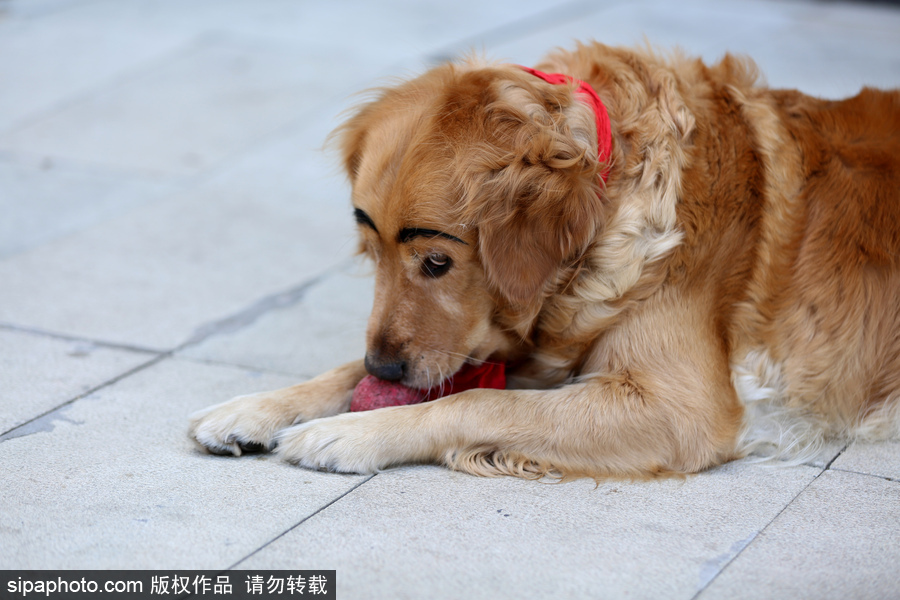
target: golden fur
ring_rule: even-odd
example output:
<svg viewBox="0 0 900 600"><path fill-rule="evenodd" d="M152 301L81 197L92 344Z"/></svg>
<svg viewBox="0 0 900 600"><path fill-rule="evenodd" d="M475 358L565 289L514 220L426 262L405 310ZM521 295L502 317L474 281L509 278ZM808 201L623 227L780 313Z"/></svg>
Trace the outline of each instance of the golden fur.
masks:
<svg viewBox="0 0 900 600"><path fill-rule="evenodd" d="M233 400L193 416L191 435L214 453L275 445L286 460L313 468L366 473L400 463L435 462L480 475L635 477L695 472L773 444L776 453L811 447L824 436L896 437L900 429L900 93L867 89L846 101L827 101L759 85L753 63L728 56L713 67L687 58L589 44L551 55L536 68L585 80L598 92L610 114L614 145L610 165L599 164L593 114L569 86L553 86L515 67L472 60L442 66L387 90L358 110L338 132L360 229L361 249L376 264L375 303L367 330L367 358L288 389ZM354 386L367 372L393 373L410 387L436 386L464 364L490 360L509 363L509 390L478 389L417 405L346 414ZM597 176L608 167L607 185Z"/></svg>

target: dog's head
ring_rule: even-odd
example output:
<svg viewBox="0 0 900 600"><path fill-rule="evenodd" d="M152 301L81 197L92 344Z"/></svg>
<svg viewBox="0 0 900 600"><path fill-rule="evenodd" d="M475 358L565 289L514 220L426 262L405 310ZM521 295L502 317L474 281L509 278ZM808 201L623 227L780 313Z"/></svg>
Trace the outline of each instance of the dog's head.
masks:
<svg viewBox="0 0 900 600"><path fill-rule="evenodd" d="M443 65L403 84L380 92L378 98L362 107L339 130L345 165L353 186L353 206L361 240L361 249L376 264L375 301L367 332L366 366L372 374L417 388L433 387L458 370L464 363L506 358L522 342L520 333L510 332L509 314L532 314L556 284L561 266L585 250L601 228L596 129L593 111L576 97L571 86L549 84L513 66Z"/></svg>

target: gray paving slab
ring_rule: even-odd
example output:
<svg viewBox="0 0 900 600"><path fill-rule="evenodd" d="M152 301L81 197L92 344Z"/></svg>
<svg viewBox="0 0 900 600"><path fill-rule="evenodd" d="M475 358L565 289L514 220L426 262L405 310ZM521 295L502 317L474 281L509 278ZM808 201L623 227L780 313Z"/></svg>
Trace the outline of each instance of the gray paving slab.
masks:
<svg viewBox="0 0 900 600"><path fill-rule="evenodd" d="M297 120L335 93L333 82L339 90L347 85L333 74L338 68L352 79L354 64L339 55L309 51L216 35L202 38L161 64L110 85L47 116L12 130L0 138L0 150L149 172L183 174L194 173L245 149L249 144Z"/></svg>
<svg viewBox="0 0 900 600"><path fill-rule="evenodd" d="M827 470L818 478L699 595L699 600L756 598L802 600L886 599L898 597L900 553L898 508L900 504L900 483L866 475Z"/></svg>
<svg viewBox="0 0 900 600"><path fill-rule="evenodd" d="M121 10L115 4L125 5L134 3L105 3L105 14L97 16L91 2L69 2L65 0L44 0L37 2L3 2L8 18L0 18L0 81L5 82L4 93L0 95L0 133L16 124L58 108L62 105L92 92L95 88L128 72L159 59L183 46L191 39L191 33L175 28L166 29L143 26L138 22L120 18Z"/></svg>
<svg viewBox="0 0 900 600"><path fill-rule="evenodd" d="M712 3L702 0L673 3L662 0L647 0L642 2L597 4L590 13L489 48L489 55L528 64L536 62L550 49L559 46L569 49L575 40L596 40L605 44L633 46L648 42L665 53L678 46L689 54L714 62L726 52L749 55L756 61L769 84L775 87L797 88L811 94L834 97L856 94L863 85L900 87L900 63L895 58L900 52L900 12L885 7L862 4L747 1Z"/></svg>
<svg viewBox="0 0 900 600"><path fill-rule="evenodd" d="M0 329L0 435L20 425L84 394L94 388L126 373L138 366L153 359L154 355L121 349L106 348L85 342L61 340L25 332Z"/></svg>
<svg viewBox="0 0 900 600"><path fill-rule="evenodd" d="M2 6L3 16L7 18L11 17L17 19L30 18L47 15L59 10L75 6L81 3L89 2L91 0L32 0L27 2L20 0L4 0Z"/></svg>
<svg viewBox="0 0 900 600"><path fill-rule="evenodd" d="M727 41L721 46L720 55L731 43L737 52L746 53L756 60L766 80L772 87L795 88L813 95L830 98L840 98L855 95L864 86L895 88L900 86L900 66L892 57L900 53L900 15L894 10L860 5L860 10L851 14L862 18L854 20L843 5L819 10L808 6L793 16L789 25L782 30L769 32L763 39L756 38L752 32L745 32L736 43Z"/></svg>
<svg viewBox="0 0 900 600"><path fill-rule="evenodd" d="M554 18L556 12L581 3L564 0L505 0L494 2L467 0L452 3L411 1L371 2L364 0L351 0L338 3L300 3L287 0L264 0L253 2L242 0L199 0L185 8L182 3L170 2L169 6L177 5L177 11L170 11L168 17L174 27L201 27L276 40L280 43L313 45L319 52L352 52L352 60L367 62L394 69L399 65L414 66L425 56L462 38L472 38L474 45L480 46L480 38L497 30L534 26L531 22L543 23Z"/></svg>
<svg viewBox="0 0 900 600"><path fill-rule="evenodd" d="M607 482L595 487L594 481L582 480L560 484L509 479L483 479L430 466L387 470L237 566L241 568L336 568L340 598L600 598L691 598L757 535L821 471L810 467L775 469L734 463L688 479L641 482Z"/></svg>
<svg viewBox="0 0 900 600"><path fill-rule="evenodd" d="M396 2L388 5L360 0L325 4L279 0L201 0L188 3L153 0L75 2L65 0L7 1L10 21L0 23L0 81L17 81L0 98L0 133L24 119L33 119L66 106L75 98L86 99L96 88L151 67L182 51L199 37L210 34L234 34L278 43L288 51L299 49L323 63L340 60L335 76L346 81L355 65L368 65L369 76L397 63L402 63L476 31L485 31L568 3L526 0L484 3L473 0L455 3Z"/></svg>
<svg viewBox="0 0 900 600"><path fill-rule="evenodd" d="M831 464L833 469L853 472L889 478L896 481L900 481L900 441L872 443L854 442Z"/></svg>
<svg viewBox="0 0 900 600"><path fill-rule="evenodd" d="M125 177L102 170L88 170L71 167L58 161L48 159L37 161L0 162L0 215L0 260L98 224L107 219L120 215L172 192L175 188L171 182L160 178Z"/></svg>
<svg viewBox="0 0 900 600"><path fill-rule="evenodd" d="M205 455L186 436L187 414L232 396L291 384L285 377L231 368L210 366L170 359L71 404L46 430L0 442L0 489L4 499L0 519L0 569L106 569L222 569L245 557L362 481L362 477L318 473L298 469L265 456L235 459Z"/></svg>
<svg viewBox="0 0 900 600"><path fill-rule="evenodd" d="M316 183L304 186L302 175L321 168L325 159L309 159L311 143L300 136L274 145L286 152L270 153L261 149L268 163L261 178L253 159L235 166L224 180L212 180L170 197L137 207L129 212L0 263L0 322L99 340L168 350L192 338L203 325L228 317L263 298L302 284L350 256L354 249L348 192L342 176L317 174Z"/></svg>
<svg viewBox="0 0 900 600"><path fill-rule="evenodd" d="M323 279L310 287L296 303L264 314L255 323L237 330L210 337L202 343L188 347L179 354L185 356L265 369L311 377L350 361L361 358L365 352L365 328L373 297L373 279L366 274L366 266L356 262L349 268L323 275Z"/></svg>

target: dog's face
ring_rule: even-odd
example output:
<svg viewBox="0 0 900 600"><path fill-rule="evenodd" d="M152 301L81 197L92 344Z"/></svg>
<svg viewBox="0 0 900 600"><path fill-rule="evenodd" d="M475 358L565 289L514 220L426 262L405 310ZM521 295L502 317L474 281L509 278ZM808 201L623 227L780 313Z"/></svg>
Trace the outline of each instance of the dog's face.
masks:
<svg viewBox="0 0 900 600"><path fill-rule="evenodd" d="M596 190L596 151L570 123L574 120L593 122L568 90L540 82L514 68L461 68L444 65L408 83L384 92L379 99L363 107L341 130L345 164L353 184L353 205L363 251L376 264L375 301L368 327L366 364L371 374L418 388L434 387L466 363L505 357L521 340L511 333L504 312L525 312L539 300L565 259L589 243L599 226L592 211L599 203Z"/></svg>

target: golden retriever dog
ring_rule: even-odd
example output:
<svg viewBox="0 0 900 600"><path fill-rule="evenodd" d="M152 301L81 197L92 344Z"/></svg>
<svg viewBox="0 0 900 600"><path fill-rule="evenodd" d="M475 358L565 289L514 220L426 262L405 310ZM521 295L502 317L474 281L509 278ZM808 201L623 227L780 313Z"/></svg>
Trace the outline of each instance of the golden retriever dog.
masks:
<svg viewBox="0 0 900 600"><path fill-rule="evenodd" d="M316 469L365 473L404 463L438 463L477 475L633 477L694 473L752 452L785 457L831 437L878 439L898 436L900 418L900 93L864 89L854 98L834 102L761 85L753 62L728 56L713 66L682 56L588 44L551 54L534 70L475 59L437 66L416 78L380 91L336 132L349 178L362 252L375 263L375 300L367 330L367 357L287 389L241 397L193 415L190 435L215 454L274 448L289 462ZM473 389L425 403L347 413L355 385L368 373L415 388L431 388L463 366L502 361L508 370L508 389Z"/></svg>

